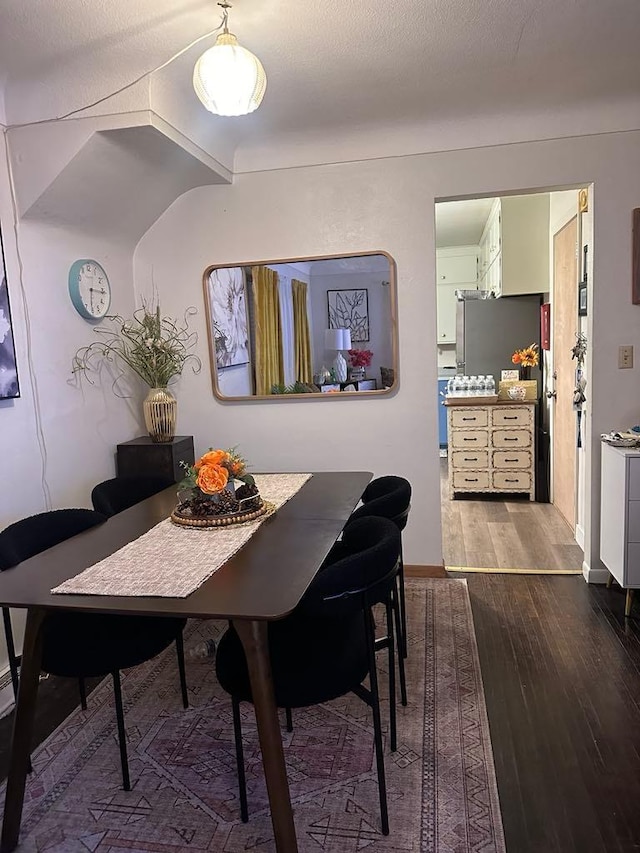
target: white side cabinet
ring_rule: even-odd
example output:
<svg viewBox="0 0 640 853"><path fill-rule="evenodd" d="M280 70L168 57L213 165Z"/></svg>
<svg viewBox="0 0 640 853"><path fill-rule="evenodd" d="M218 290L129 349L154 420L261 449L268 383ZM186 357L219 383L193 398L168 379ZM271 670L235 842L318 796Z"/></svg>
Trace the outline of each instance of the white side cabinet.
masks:
<svg viewBox="0 0 640 853"><path fill-rule="evenodd" d="M601 462L601 499L600 558L615 579L624 589L640 589L640 451L613 447L603 443Z"/></svg>

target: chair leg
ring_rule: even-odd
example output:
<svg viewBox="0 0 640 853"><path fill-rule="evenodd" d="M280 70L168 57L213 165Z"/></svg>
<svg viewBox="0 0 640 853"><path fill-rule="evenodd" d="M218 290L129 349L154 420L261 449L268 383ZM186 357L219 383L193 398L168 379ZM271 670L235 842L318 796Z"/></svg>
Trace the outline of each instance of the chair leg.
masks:
<svg viewBox="0 0 640 853"><path fill-rule="evenodd" d="M86 687L86 683L84 677L79 677L78 681L78 685L81 705L82 711L87 710Z"/></svg>
<svg viewBox="0 0 640 853"><path fill-rule="evenodd" d="M404 569L403 558L402 541L400 547L399 566L399 570L398 574L400 591L400 601L401 623L402 630L399 636L398 643L401 649L402 655L405 659L408 653L407 634L406 604L405 595Z"/></svg>
<svg viewBox="0 0 640 853"><path fill-rule="evenodd" d="M392 591L392 605L394 613L396 632L398 639L398 665L400 685L401 703L403 707L407 707L407 697L406 680L404 663L404 659L401 648L401 622L398 589L395 585Z"/></svg>
<svg viewBox="0 0 640 853"><path fill-rule="evenodd" d="M381 817L381 826L383 835L389 835L389 829L385 774L382 733L377 675L375 653L375 626L370 606L366 606L364 610L365 628L368 652L371 702L373 721L379 794Z"/></svg>
<svg viewBox="0 0 640 853"><path fill-rule="evenodd" d="M178 665L181 689L183 706L186 710L189 707L189 703L186 678L183 635L181 631L176 638L175 642L176 648Z"/></svg>
<svg viewBox="0 0 640 853"><path fill-rule="evenodd" d="M126 735L124 723L124 718L120 677L120 673L116 670L112 674L114 689L115 705L122 772L123 786L125 791L131 791L126 741Z"/></svg>
<svg viewBox="0 0 640 853"><path fill-rule="evenodd" d="M18 672L18 659L15 653L15 645L13 635L9 608L3 606L2 611L10 672L14 696L14 700L17 701L19 679Z"/></svg>
<svg viewBox="0 0 640 853"><path fill-rule="evenodd" d="M293 732L293 728L292 713L291 708L285 708L286 722L286 728L289 733Z"/></svg>
<svg viewBox="0 0 640 853"><path fill-rule="evenodd" d="M242 822L247 823L249 818L248 813L248 809L244 760L243 752L241 722L240 711L240 702L234 697L232 697L232 702L234 733L236 753L241 818Z"/></svg>
<svg viewBox="0 0 640 853"><path fill-rule="evenodd" d="M388 595L385 604L388 644L389 691L389 718L390 740L390 748L391 752L395 752L397 748L396 690L395 669L395 646L393 620L393 616L390 595Z"/></svg>

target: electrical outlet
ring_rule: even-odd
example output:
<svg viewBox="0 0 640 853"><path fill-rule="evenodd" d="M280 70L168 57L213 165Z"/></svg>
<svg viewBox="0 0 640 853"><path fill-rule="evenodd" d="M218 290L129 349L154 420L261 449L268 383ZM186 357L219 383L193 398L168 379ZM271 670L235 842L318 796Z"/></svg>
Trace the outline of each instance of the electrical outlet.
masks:
<svg viewBox="0 0 640 853"><path fill-rule="evenodd" d="M620 346L618 354L618 368L622 369L633 368L633 346Z"/></svg>

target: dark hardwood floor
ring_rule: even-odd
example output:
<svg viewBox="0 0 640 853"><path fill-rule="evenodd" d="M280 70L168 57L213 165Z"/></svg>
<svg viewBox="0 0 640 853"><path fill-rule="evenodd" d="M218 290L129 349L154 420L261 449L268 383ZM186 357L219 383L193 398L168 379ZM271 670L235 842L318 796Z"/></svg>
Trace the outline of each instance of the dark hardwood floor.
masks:
<svg viewBox="0 0 640 853"><path fill-rule="evenodd" d="M640 850L640 602L636 619L623 619L624 595L620 590L588 586L580 576L469 574L468 579L484 683L508 853L629 853ZM43 740L78 702L75 681L50 678L40 684L36 740ZM0 773L6 777L12 715L0 721Z"/></svg>
<svg viewBox="0 0 640 853"><path fill-rule="evenodd" d="M615 853L640 850L640 619L623 619L624 597L620 590L588 586L581 577L562 576L473 574L468 579L481 663L508 853Z"/></svg>

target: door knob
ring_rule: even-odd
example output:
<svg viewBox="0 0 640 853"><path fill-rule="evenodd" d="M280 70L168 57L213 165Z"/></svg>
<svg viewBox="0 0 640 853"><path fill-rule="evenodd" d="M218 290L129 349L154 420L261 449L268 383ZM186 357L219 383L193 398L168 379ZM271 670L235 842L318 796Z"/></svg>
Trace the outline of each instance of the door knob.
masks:
<svg viewBox="0 0 640 853"><path fill-rule="evenodd" d="M557 392L558 391L555 390L551 391L547 391L545 396L549 399L556 399L557 397Z"/></svg>

